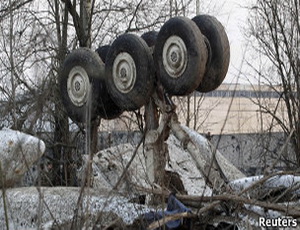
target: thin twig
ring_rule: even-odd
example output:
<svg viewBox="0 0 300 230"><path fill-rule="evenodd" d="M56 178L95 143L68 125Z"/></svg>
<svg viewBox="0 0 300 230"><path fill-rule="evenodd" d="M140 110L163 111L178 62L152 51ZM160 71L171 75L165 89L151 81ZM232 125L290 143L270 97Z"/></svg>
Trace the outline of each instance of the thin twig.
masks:
<svg viewBox="0 0 300 230"><path fill-rule="evenodd" d="M20 8L25 6L27 4L31 2L33 2L33 0L28 0L24 2L23 2L16 1L14 2L9 6L5 8L0 10L0 13L4 13L0 16L0 21L2 21L7 15L16 10L20 9ZM18 3L20 4L17 4Z"/></svg>
<svg viewBox="0 0 300 230"><path fill-rule="evenodd" d="M140 146L144 141L145 137L145 133L144 133L141 139L135 149L131 158L127 164L120 177L117 182L112 189L112 191L118 190L117 189L123 180L129 168L132 163L138 152L138 150ZM103 210L105 206L110 202L111 198L109 197L105 202L103 205ZM100 221L102 215L101 212L100 213L97 218L96 223ZM95 229L96 229L96 225L92 228ZM112 194L114 193L109 193Z"/></svg>
<svg viewBox="0 0 300 230"><path fill-rule="evenodd" d="M140 0L140 1L137 5L133 14L132 13L132 17L129 23L128 27L125 32L126 34L131 28L131 26L135 17L136 17L138 10L143 0Z"/></svg>
<svg viewBox="0 0 300 230"><path fill-rule="evenodd" d="M253 189L259 185L263 184L265 182L271 178L275 176L284 175L289 175L295 173L294 171L286 171L284 172L276 172L265 176L260 179L254 183L252 184L248 187L242 190L238 195L240 196L245 193L248 192L248 191Z"/></svg>
<svg viewBox="0 0 300 230"><path fill-rule="evenodd" d="M295 130L294 127L290 132L290 133L284 144L281 148L277 158L275 162L274 160L274 163L270 166L270 170L271 168L272 170L279 161L281 157L284 152L284 150L288 144L289 144L293 134L294 134Z"/></svg>
<svg viewBox="0 0 300 230"><path fill-rule="evenodd" d="M144 141L145 137L145 133L144 133L140 141L135 149L131 158L127 164L116 184L114 186L112 190L116 190L120 184L123 180L125 176L126 175L129 168L136 156L138 152L138 150L140 146Z"/></svg>
<svg viewBox="0 0 300 230"><path fill-rule="evenodd" d="M1 162L0 163L0 188L2 188L2 194L3 204L5 219L6 229L9 230L8 212L7 210L6 197L5 180L5 176L3 172Z"/></svg>
<svg viewBox="0 0 300 230"><path fill-rule="evenodd" d="M170 221L177 220L183 218L197 218L197 215L193 214L189 212L182 212L184 213L179 213L167 216L159 220L154 222L148 226L147 230L153 230L155 229L163 226Z"/></svg>
<svg viewBox="0 0 300 230"><path fill-rule="evenodd" d="M231 194L227 194L212 196L203 196L187 195L183 195L177 194L176 196L183 204L188 205L195 208L201 208L198 213L199 214L203 213L210 210L222 202L230 202L260 206L260 207L286 213L284 214L289 215L295 217L300 217L300 209L295 207L290 206L288 207L284 205L266 202L267 201L259 201L255 199L251 199L243 197L239 195ZM147 192L151 192L157 194L161 194L166 196L170 193L164 192L159 191L161 190L156 190L138 187L137 189ZM212 203L206 207L202 207L202 203Z"/></svg>

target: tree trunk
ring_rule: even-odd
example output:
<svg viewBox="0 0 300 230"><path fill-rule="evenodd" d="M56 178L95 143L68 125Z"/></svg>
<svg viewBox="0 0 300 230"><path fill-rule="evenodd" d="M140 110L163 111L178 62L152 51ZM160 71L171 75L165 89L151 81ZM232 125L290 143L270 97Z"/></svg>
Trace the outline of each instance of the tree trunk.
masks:
<svg viewBox="0 0 300 230"><path fill-rule="evenodd" d="M152 99L151 99L147 105L145 107L145 111L146 133L146 164L148 176L151 184L155 183L160 184L162 184L162 178L161 178L155 173L158 169L158 171L162 171L161 166L159 163L160 159L159 151L160 147L161 147L158 139L156 135L156 131L159 125L159 121L158 112L155 104Z"/></svg>
<svg viewBox="0 0 300 230"><path fill-rule="evenodd" d="M80 46L83 47L91 47L91 27L90 23L91 19L91 0L81 0L80 3L80 17L82 24L82 30L80 31L81 35L77 36L79 37Z"/></svg>
<svg viewBox="0 0 300 230"><path fill-rule="evenodd" d="M60 99L59 87L56 80L54 91L54 95L56 95L56 99L54 99L55 107L54 116L55 124L54 137L53 170L53 176L51 179L53 185L58 186L74 186L76 183L72 175L74 175L73 163L71 150L64 146L69 146L70 138L68 117L64 109L64 107ZM68 11L66 6L64 10L63 21L62 29L61 30L60 17L60 13L59 2L60 1L56 0L54 4L55 4L55 17L57 29L57 36L59 44L58 55L58 71L59 71L64 60L67 52L67 40L68 18Z"/></svg>

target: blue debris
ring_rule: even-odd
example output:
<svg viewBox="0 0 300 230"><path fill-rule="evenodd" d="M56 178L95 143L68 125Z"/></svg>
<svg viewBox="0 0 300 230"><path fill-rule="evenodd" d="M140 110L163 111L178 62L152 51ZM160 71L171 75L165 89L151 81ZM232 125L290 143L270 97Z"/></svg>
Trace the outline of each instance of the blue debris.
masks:
<svg viewBox="0 0 300 230"><path fill-rule="evenodd" d="M168 200L167 209L164 211L160 211L154 212L152 211L148 213L144 214L144 218L148 223L152 223L153 222L161 219L165 216L173 215L175 214L187 212L191 212L192 211L183 204L172 194L170 194L168 198ZM181 224L181 220L179 218L178 220L174 220L170 221L165 224L167 228L168 229L174 229L178 228ZM189 222L188 225L190 225Z"/></svg>

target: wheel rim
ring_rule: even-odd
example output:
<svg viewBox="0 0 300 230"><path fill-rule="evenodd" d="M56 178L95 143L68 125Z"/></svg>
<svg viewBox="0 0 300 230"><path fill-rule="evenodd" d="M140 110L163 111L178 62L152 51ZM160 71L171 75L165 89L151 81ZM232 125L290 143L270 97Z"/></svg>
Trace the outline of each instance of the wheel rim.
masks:
<svg viewBox="0 0 300 230"><path fill-rule="evenodd" d="M87 73L83 68L79 66L75 66L70 72L68 77L67 86L67 90L69 97L73 104L79 107L84 105L87 101L88 96L90 88L90 83L89 78Z"/></svg>
<svg viewBox="0 0 300 230"><path fill-rule="evenodd" d="M130 54L126 53L127 52L123 52L118 54L114 61L113 66L113 72L112 74L114 83L116 87L119 91L123 93L127 93L131 91L133 88L136 81L136 66L134 61Z"/></svg>
<svg viewBox="0 0 300 230"><path fill-rule="evenodd" d="M180 77L184 72L187 66L187 61L188 63L187 56L187 50L186 46L184 42L180 37L174 35L170 37L169 37L165 43L163 49L163 54L162 59L163 57L163 63L164 67L167 72L171 77L176 78Z"/></svg>

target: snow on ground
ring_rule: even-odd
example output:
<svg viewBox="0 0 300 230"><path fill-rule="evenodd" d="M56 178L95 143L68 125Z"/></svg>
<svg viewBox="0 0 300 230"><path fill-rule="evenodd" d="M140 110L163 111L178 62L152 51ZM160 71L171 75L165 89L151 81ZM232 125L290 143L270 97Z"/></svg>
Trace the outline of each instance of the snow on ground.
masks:
<svg viewBox="0 0 300 230"><path fill-rule="evenodd" d="M120 179L121 176L131 159L135 151L136 146L126 143L100 151L93 157L93 173L91 177L93 184L93 188L85 189L81 202L77 202L80 196L80 188L70 187L64 187L38 188L34 187L6 189L5 200L0 193L0 229L5 226L6 221L5 216L7 215L10 229L50 229L56 222L60 225L65 224L70 224L74 218L76 209L78 209L78 217L97 217L99 213L103 215L102 223L108 221L107 216L110 215L118 216L126 224L132 224L137 217L152 210L147 205L143 205L131 202L131 200L141 194L139 190L136 190L134 185L150 188L147 177L145 158L145 152L143 146L140 147L128 170L126 175L122 180L118 189L118 194L111 192ZM183 148L180 142L175 136L171 135L167 140L169 155L167 159L166 170L175 172L180 178L188 195L203 195L207 196L211 195L211 189L206 186L202 177L189 153ZM267 188L278 187L289 187L300 183L299 177L288 175L279 175L271 178L264 183ZM234 190L240 191L246 188L262 178L261 176L236 179L230 183ZM186 130L194 141L199 145L203 145L200 149L207 148L207 152L211 150L206 139L198 134ZM255 206L248 205L246 208L260 213L260 208ZM85 170L83 166L78 172L78 176L82 178ZM273 217L280 214L270 211L269 216ZM256 221L249 219L245 216L244 222ZM7 202L5 209L3 201ZM86 162L88 157L84 156ZM238 174L238 178L242 176Z"/></svg>
<svg viewBox="0 0 300 230"><path fill-rule="evenodd" d="M141 145L131 165L125 178L120 185L120 189L127 197L111 193L111 189L114 187L132 156L136 146L129 144L123 144L98 152L93 159L93 188L88 190L83 197L83 200L79 214L95 216L101 212L108 213L113 213L120 217L125 224L130 224L140 215L150 211L148 206L129 202L136 195L136 191L130 187L133 184L145 187L149 187L146 171L144 156L145 153ZM53 223L63 224L72 221L79 197L80 192L80 188L60 187L43 188L29 187L21 188L7 189L5 194L6 208L4 208L2 193L0 196L0 226L5 226L5 212L7 212L9 223L11 229L35 229L40 227L46 229L51 227ZM207 195L211 194L210 189L206 186L189 153L182 148L179 141L175 137L171 135L167 142L169 147L169 156L166 168L169 171L173 171L178 173L188 194L199 195ZM83 177L84 167L77 174Z"/></svg>
<svg viewBox="0 0 300 230"><path fill-rule="evenodd" d="M78 206L79 208L78 217L96 216L100 213L113 213L120 217L125 224L130 224L140 215L151 211L148 207L130 202L127 198L110 193L100 192L93 189L86 190L83 197L82 205L77 205L81 188L62 187L41 188L40 192L37 188L31 187L27 188L17 188L7 190L6 194L7 212L10 225L10 229L43 229L47 226L57 223L61 224L71 222L74 216L74 212ZM3 206L3 199L1 194L0 197L0 228L5 226L5 212ZM101 222L104 223L105 219Z"/></svg>

